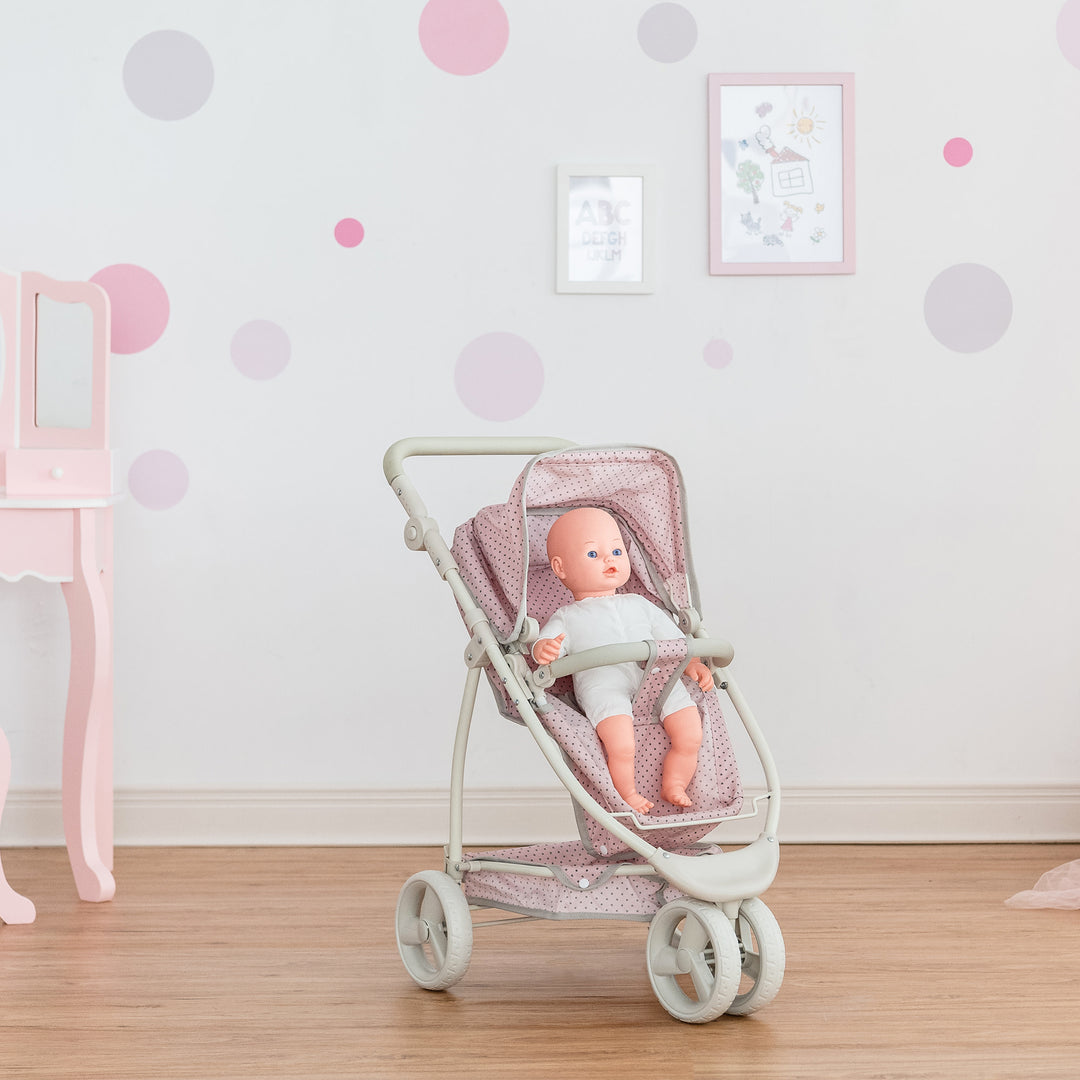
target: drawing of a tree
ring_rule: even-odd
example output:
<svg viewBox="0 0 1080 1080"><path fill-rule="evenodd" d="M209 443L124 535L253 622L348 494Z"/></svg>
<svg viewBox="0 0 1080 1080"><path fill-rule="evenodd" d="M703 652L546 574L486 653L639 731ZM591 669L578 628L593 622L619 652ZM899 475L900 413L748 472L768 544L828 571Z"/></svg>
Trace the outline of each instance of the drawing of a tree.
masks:
<svg viewBox="0 0 1080 1080"><path fill-rule="evenodd" d="M738 182L737 186L746 193L752 194L754 203L759 203L757 192L764 182L764 173L758 165L750 160L745 160L737 167L736 174Z"/></svg>

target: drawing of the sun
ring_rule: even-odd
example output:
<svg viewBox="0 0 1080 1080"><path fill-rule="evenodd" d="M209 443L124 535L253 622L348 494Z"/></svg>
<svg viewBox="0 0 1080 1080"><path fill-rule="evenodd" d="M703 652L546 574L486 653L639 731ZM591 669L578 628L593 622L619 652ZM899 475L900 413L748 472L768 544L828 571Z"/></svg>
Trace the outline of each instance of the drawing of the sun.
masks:
<svg viewBox="0 0 1080 1080"><path fill-rule="evenodd" d="M788 134L798 141L804 142L807 147L822 143L823 129L827 122L816 115L816 107L811 106L810 108L804 108L801 112L797 109L792 109L792 118L788 125Z"/></svg>

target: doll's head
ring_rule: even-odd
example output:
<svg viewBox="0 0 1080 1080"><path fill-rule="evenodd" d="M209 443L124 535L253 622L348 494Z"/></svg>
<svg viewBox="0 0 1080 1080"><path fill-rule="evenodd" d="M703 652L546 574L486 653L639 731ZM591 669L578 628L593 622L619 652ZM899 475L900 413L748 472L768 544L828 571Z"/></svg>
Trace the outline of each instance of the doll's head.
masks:
<svg viewBox="0 0 1080 1080"><path fill-rule="evenodd" d="M630 575L630 564L618 525L610 514L597 508L578 508L561 515L551 527L547 542L547 552L553 571L578 600L590 597L613 595L618 587L626 583Z"/></svg>

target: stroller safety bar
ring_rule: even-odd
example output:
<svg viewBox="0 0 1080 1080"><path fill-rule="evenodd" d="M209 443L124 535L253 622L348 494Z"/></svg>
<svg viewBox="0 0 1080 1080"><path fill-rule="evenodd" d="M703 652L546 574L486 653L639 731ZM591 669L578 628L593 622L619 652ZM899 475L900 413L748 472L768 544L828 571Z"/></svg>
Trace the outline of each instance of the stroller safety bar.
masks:
<svg viewBox="0 0 1080 1080"><path fill-rule="evenodd" d="M652 646L646 641L603 646L582 651L556 660L537 669L533 675L534 684L543 688L551 685L559 678L597 667L628 662L644 663L652 659ZM713 659L718 667L725 667L732 662L734 654L733 646L723 639L695 638L692 642L693 653L700 657Z"/></svg>

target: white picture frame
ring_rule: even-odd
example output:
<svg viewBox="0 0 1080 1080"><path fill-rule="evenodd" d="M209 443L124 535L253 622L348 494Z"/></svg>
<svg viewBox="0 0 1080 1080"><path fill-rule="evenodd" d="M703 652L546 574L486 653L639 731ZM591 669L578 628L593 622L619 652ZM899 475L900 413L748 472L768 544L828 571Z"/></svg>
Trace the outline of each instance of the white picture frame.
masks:
<svg viewBox="0 0 1080 1080"><path fill-rule="evenodd" d="M559 165L557 171L557 226L556 293L614 293L647 294L655 291L655 235L656 178L653 166Z"/></svg>

